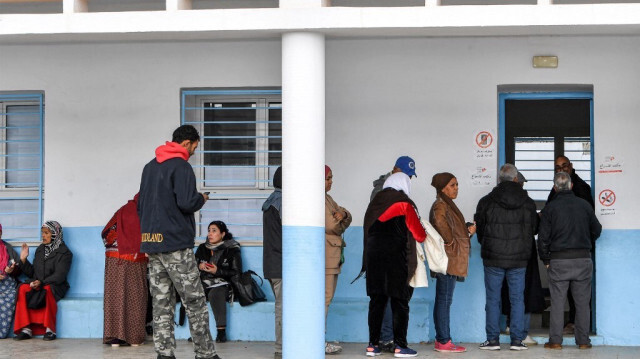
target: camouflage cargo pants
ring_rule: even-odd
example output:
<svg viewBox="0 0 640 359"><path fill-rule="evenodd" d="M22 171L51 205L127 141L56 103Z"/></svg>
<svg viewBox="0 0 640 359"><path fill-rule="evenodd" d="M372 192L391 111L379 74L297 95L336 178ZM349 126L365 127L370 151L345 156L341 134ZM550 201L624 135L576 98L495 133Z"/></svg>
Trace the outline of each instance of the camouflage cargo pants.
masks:
<svg viewBox="0 0 640 359"><path fill-rule="evenodd" d="M160 355L173 356L176 345L174 333L174 319L176 299L175 290L179 294L186 309L191 334L193 341L196 358L212 358L216 354L213 340L210 333L208 313L203 289L200 280L194 254L190 248L171 252L150 254L148 263L153 310L154 340L155 351Z"/></svg>

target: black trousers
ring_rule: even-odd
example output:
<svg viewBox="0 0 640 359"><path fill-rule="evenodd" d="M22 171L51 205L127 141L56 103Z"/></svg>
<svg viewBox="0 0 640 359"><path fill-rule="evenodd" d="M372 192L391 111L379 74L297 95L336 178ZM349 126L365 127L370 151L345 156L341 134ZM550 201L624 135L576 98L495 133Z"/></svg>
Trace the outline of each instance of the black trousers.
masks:
<svg viewBox="0 0 640 359"><path fill-rule="evenodd" d="M389 297L386 295L371 295L370 300L368 316L369 332L369 342L374 345L378 345L380 337L382 322L387 301L390 301L393 320L393 332L395 344L400 347L407 347L407 334L409 318L409 299L404 299Z"/></svg>
<svg viewBox="0 0 640 359"><path fill-rule="evenodd" d="M227 326L227 297L229 294L229 286L227 285L211 288L207 294L207 298L211 306L214 317L216 323L216 327L221 328Z"/></svg>

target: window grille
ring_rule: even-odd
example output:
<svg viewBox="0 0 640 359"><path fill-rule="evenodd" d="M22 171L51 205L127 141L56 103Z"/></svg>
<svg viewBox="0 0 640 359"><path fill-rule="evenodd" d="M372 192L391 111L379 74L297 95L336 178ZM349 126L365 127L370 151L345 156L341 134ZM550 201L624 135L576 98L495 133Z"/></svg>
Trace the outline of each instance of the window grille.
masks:
<svg viewBox="0 0 640 359"><path fill-rule="evenodd" d="M262 215L261 206L273 189L271 180L282 159L282 122L281 89L261 89L259 90L182 90L181 110L182 124L190 124L198 128L201 138L200 145L191 161L198 181L199 190L210 192L210 199L200 211L198 217L198 239L202 240L206 238L208 224L215 219L224 221L236 239L246 241L262 239Z"/></svg>
<svg viewBox="0 0 640 359"><path fill-rule="evenodd" d="M0 216L3 229L2 239L13 241L38 241L40 237L40 230L42 222L43 194L43 125L44 111L43 94L0 94L0 171L1 175L0 192Z"/></svg>
<svg viewBox="0 0 640 359"><path fill-rule="evenodd" d="M528 191L530 197L536 201L546 201L551 188L553 187L554 165L554 137L515 137L515 162L514 164L527 180L523 188Z"/></svg>

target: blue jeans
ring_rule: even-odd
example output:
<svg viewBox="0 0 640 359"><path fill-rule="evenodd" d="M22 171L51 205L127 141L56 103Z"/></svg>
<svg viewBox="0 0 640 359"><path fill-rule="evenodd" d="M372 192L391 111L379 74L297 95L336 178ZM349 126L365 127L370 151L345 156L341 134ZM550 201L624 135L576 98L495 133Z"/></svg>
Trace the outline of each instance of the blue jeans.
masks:
<svg viewBox="0 0 640 359"><path fill-rule="evenodd" d="M442 344L444 344L451 340L450 329L450 310L453 294L455 288L457 277L450 275L436 273L436 294L433 314L436 334L436 340Z"/></svg>
<svg viewBox="0 0 640 359"><path fill-rule="evenodd" d="M381 342L386 342L393 341L394 336L393 331L393 319L390 300L388 300L385 309L381 330L380 338Z"/></svg>
<svg viewBox="0 0 640 359"><path fill-rule="evenodd" d="M510 323L510 334L512 343L521 341L526 337L524 325L525 324L524 311L524 296L525 276L526 268L507 268L491 267L485 266L484 269L486 296L486 303L485 307L486 315L486 324L485 329L488 341L499 341L500 330L499 321L501 310L501 290L503 281L506 275L507 282L509 287L509 296L511 304Z"/></svg>

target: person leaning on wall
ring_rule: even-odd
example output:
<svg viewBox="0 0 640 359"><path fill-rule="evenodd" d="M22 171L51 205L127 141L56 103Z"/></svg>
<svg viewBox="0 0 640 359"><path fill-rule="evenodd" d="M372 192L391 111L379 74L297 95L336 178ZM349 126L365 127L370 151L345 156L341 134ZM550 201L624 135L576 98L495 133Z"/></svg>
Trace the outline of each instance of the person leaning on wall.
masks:
<svg viewBox="0 0 640 359"><path fill-rule="evenodd" d="M45 341L56 340L56 328L57 302L64 297L70 287L67 278L73 257L72 252L68 249L63 240L63 229L57 221L46 221L41 230L42 244L36 249L33 264L28 261L29 249L26 243L22 244L19 267L30 280L19 287L14 326L15 340L23 340L30 339L34 335L43 335Z"/></svg>
<svg viewBox="0 0 640 359"><path fill-rule="evenodd" d="M328 193L331 190L333 182L333 173L330 167L325 165L325 324L328 313L329 306L334 296L341 267L344 262L344 248L346 244L342 236L351 223L352 219L351 213L343 207L339 206ZM341 351L342 347L338 345L327 342L325 342L325 354L335 354Z"/></svg>

